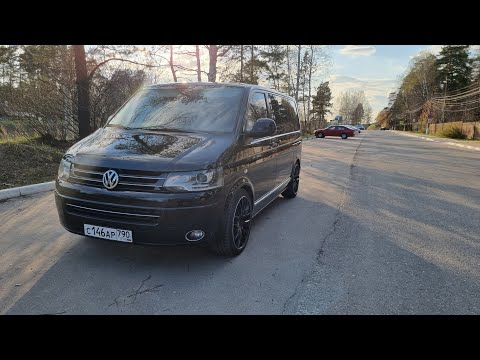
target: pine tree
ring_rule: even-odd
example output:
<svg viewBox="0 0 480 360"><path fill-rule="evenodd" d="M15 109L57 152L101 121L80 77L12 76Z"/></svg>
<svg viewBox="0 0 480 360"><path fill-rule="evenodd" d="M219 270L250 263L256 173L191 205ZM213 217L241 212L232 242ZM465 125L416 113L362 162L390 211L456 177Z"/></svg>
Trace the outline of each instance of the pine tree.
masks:
<svg viewBox="0 0 480 360"><path fill-rule="evenodd" d="M469 45L447 45L442 48L436 62L438 70L438 77L437 83L442 84L442 90L445 90L445 85L448 92L457 90L469 85L472 71L471 62L469 59Z"/></svg>
<svg viewBox="0 0 480 360"><path fill-rule="evenodd" d="M353 114L352 124L359 124L361 123L364 116L364 109L362 103L359 103L355 109L353 113Z"/></svg>
<svg viewBox="0 0 480 360"><path fill-rule="evenodd" d="M267 72L266 80L270 82L273 86L272 87L277 90L286 90L288 87L287 78L287 74L285 71L285 66L287 53L286 49L284 45L268 45L264 46L260 53L261 58L263 58L266 65L265 68Z"/></svg>
<svg viewBox="0 0 480 360"><path fill-rule="evenodd" d="M329 108L334 104L331 103L332 97L331 91L329 85L329 81L321 83L318 87L316 95L313 96L312 103L313 109L312 111L314 115L319 121L319 125L325 125L325 118L326 114L330 112Z"/></svg>

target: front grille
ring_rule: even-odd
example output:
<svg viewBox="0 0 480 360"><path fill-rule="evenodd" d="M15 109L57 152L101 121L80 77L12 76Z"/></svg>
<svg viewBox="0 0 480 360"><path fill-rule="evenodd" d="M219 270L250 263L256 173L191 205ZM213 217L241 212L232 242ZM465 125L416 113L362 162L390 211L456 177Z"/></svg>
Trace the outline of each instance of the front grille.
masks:
<svg viewBox="0 0 480 360"><path fill-rule="evenodd" d="M135 225L144 225L153 226L158 225L160 216L151 212L147 214L145 210L141 212L137 209L131 209L126 210L109 205L107 209L97 204L85 204L80 205L71 203L67 203L67 213L85 218L90 218L96 220L104 220Z"/></svg>
<svg viewBox="0 0 480 360"><path fill-rule="evenodd" d="M129 191L152 192L162 192L162 188L167 176L167 174L161 172L137 170L114 169L105 167L101 167L77 164L73 164L72 167L71 174L69 180L72 182L94 187L103 188L103 174L110 169L115 170L119 176L119 182L113 191Z"/></svg>

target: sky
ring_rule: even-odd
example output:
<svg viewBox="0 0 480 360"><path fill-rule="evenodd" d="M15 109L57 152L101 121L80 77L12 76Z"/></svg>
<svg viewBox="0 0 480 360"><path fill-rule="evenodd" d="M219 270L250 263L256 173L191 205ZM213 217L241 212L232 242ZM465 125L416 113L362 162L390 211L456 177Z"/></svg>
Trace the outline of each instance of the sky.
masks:
<svg viewBox="0 0 480 360"><path fill-rule="evenodd" d="M324 45L331 57L331 66L326 73L324 72L314 77L313 87L318 86L321 81L329 81L333 99L332 120L338 113L339 97L342 92L350 89L363 90L372 109L372 122L382 108L388 105L388 94L397 88L413 57L426 50L437 56L443 45ZM195 58L191 56L182 56L176 55L175 59L191 69L196 67ZM202 45L200 48L203 70L208 70L208 53ZM179 81L196 81L196 76L194 72L184 73L179 73ZM171 81L171 76L168 68L164 68L160 80ZM195 49L191 46L182 46L182 48L175 51L183 51ZM204 82L206 76L202 75Z"/></svg>
<svg viewBox="0 0 480 360"><path fill-rule="evenodd" d="M333 65L326 80L330 82L334 105L332 119L338 112L338 99L341 92L351 89L359 89L363 90L372 109L372 122L381 109L388 105L388 94L396 88L400 78L407 69L411 59L422 51L428 51L437 55L441 49L441 45L335 45L330 47Z"/></svg>

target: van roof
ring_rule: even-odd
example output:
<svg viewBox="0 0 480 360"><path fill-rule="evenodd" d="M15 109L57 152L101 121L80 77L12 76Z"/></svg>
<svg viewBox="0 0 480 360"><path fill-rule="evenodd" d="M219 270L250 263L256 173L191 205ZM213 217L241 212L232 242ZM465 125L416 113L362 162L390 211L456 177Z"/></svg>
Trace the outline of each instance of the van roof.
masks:
<svg viewBox="0 0 480 360"><path fill-rule="evenodd" d="M161 83L146 85L145 88L158 88L162 87L183 86L222 86L241 87L245 88L262 90L271 92L294 99L294 98L286 94L270 88L264 86L252 84L239 83L221 82L171 82L167 83Z"/></svg>

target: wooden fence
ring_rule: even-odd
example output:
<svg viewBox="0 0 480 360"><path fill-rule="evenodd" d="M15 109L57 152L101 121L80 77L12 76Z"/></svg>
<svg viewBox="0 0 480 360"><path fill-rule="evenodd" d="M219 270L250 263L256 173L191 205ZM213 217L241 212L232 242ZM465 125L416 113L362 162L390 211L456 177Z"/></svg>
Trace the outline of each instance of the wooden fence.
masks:
<svg viewBox="0 0 480 360"><path fill-rule="evenodd" d="M456 121L458 122L439 123L429 124L429 134L436 134L441 132L444 126L453 127L457 127L461 128L463 132L469 140L476 139L480 140L480 122L468 122Z"/></svg>

